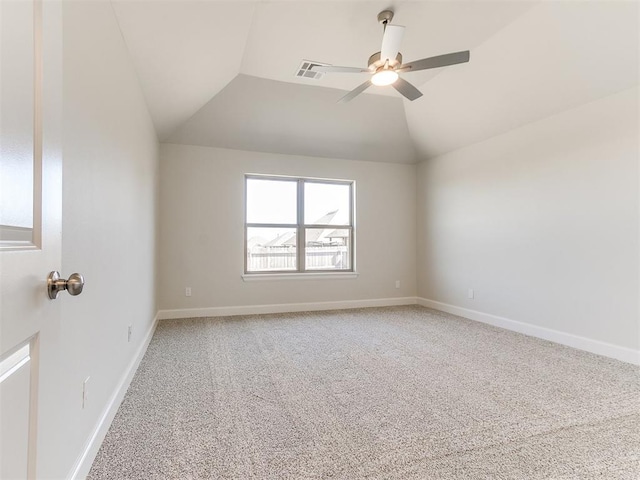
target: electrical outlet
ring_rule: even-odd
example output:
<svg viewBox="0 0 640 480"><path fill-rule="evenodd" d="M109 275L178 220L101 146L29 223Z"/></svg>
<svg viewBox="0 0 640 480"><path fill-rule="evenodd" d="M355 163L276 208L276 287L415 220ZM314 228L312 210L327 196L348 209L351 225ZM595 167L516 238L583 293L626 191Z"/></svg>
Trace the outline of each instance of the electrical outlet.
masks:
<svg viewBox="0 0 640 480"><path fill-rule="evenodd" d="M89 396L89 386L90 376L83 381L82 386L82 409L84 409L87 407Z"/></svg>
<svg viewBox="0 0 640 480"><path fill-rule="evenodd" d="M396 280L395 283L395 288L398 289L400 288L400 280Z"/></svg>
<svg viewBox="0 0 640 480"><path fill-rule="evenodd" d="M131 341L132 331L132 325L129 325L128 328L127 341L129 342Z"/></svg>
<svg viewBox="0 0 640 480"><path fill-rule="evenodd" d="M191 297L192 294L191 287L186 287L185 290L185 296L187 297Z"/></svg>
<svg viewBox="0 0 640 480"><path fill-rule="evenodd" d="M470 299L474 299L474 290L470 288L468 290L468 298Z"/></svg>

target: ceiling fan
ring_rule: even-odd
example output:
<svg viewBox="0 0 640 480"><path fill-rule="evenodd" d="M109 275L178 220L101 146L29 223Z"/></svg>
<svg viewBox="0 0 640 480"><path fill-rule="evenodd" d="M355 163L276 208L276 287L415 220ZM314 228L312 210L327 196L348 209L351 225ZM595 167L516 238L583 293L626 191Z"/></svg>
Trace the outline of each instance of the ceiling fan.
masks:
<svg viewBox="0 0 640 480"><path fill-rule="evenodd" d="M441 67L468 62L470 57L470 51L463 51L426 58L402 64L402 55L399 51L404 32L404 26L390 24L394 14L391 10L384 10L378 14L378 21L383 24L384 32L382 42L381 51L370 56L367 68L316 65L312 66L313 71L329 73L366 73L372 77L357 87L339 100L339 102L347 102L353 99L372 85L381 86L392 86L405 97L412 101L422 96L421 92L414 86L399 76L399 73L405 73Z"/></svg>

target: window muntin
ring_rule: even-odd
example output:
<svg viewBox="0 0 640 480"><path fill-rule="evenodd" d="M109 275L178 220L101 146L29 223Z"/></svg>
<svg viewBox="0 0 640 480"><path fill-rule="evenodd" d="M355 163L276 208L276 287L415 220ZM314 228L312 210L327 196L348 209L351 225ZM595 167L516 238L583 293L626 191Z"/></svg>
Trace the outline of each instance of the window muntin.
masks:
<svg viewBox="0 0 640 480"><path fill-rule="evenodd" d="M354 272L354 267L354 182L347 180L331 180L253 175L245 175L245 273L289 273Z"/></svg>

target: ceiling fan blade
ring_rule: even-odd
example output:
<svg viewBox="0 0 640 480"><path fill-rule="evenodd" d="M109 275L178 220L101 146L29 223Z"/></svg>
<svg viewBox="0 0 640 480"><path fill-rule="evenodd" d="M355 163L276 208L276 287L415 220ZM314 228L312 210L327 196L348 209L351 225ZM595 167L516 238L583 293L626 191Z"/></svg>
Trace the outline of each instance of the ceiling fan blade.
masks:
<svg viewBox="0 0 640 480"><path fill-rule="evenodd" d="M431 57L407 63L402 65L395 70L398 72L410 72L447 66L462 63L468 62L470 58L470 51L461 51L458 52Z"/></svg>
<svg viewBox="0 0 640 480"><path fill-rule="evenodd" d="M417 88L410 83L403 79L399 77L392 85L395 89L405 97L411 101L415 100L423 95Z"/></svg>
<svg viewBox="0 0 640 480"><path fill-rule="evenodd" d="M382 41L380 61L384 62L386 60L392 61L396 59L403 38L405 26L395 25L386 25Z"/></svg>
<svg viewBox="0 0 640 480"><path fill-rule="evenodd" d="M354 98L360 94L370 86L371 86L371 83L368 79L367 81L357 87L346 95L342 97L342 98L338 100L338 103L345 103L350 101Z"/></svg>
<svg viewBox="0 0 640 480"><path fill-rule="evenodd" d="M352 67L334 66L331 65L325 66L314 65L310 70L319 72L332 73L375 73L368 69L356 67Z"/></svg>

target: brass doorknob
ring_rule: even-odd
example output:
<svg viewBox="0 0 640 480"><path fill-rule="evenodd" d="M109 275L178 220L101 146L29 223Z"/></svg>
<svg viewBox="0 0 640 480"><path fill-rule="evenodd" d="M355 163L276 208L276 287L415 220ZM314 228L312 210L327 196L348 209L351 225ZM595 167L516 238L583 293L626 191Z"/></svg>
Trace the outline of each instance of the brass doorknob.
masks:
<svg viewBox="0 0 640 480"><path fill-rule="evenodd" d="M82 292L84 284L84 279L82 275L78 273L73 273L68 280L62 279L61 280L59 272L55 271L51 271L47 279L47 291L50 299L56 299L60 291L67 290L70 295L74 296L78 295Z"/></svg>

